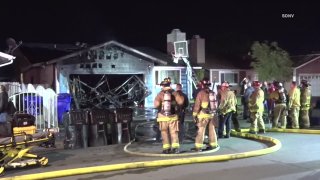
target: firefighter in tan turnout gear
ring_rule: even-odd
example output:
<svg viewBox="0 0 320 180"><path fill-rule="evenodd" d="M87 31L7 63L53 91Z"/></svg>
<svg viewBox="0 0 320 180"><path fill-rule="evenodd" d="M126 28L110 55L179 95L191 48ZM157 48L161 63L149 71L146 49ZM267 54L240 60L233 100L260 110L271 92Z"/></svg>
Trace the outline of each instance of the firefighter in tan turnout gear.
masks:
<svg viewBox="0 0 320 180"><path fill-rule="evenodd" d="M301 101L300 118L301 122L300 123L302 128L309 128L310 126L309 112L311 101L311 90L310 85L306 80L302 80L301 83L301 94L300 103Z"/></svg>
<svg viewBox="0 0 320 180"><path fill-rule="evenodd" d="M218 138L228 138L230 137L231 125L232 116L233 114L236 110L236 105L237 103L236 98L234 92L229 89L229 83L227 82L225 82L221 84L221 98L220 103L218 108L219 114L219 121L218 134ZM223 136L224 132L224 127L226 127L226 134L227 135Z"/></svg>
<svg viewBox="0 0 320 180"><path fill-rule="evenodd" d="M292 128L294 129L298 129L299 127L299 119L300 101L300 90L297 86L296 82L294 80L291 84L291 87L289 93L289 101L288 105L289 115L291 119Z"/></svg>
<svg viewBox="0 0 320 180"><path fill-rule="evenodd" d="M278 122L280 121L281 124L279 128L284 129L286 129L287 121L287 117L288 113L287 111L287 107L286 102L287 104L287 98L282 83L276 81L272 84L274 84L276 90L270 94L269 98L275 103L275 106L273 112L273 117L272 128L278 128Z"/></svg>
<svg viewBox="0 0 320 180"><path fill-rule="evenodd" d="M263 120L264 104L263 105L264 97L264 91L259 87L261 87L261 83L258 81L254 81L252 85L254 87L254 91L251 95L249 99L249 107L250 115L251 125L249 133L253 134L257 134L257 131L259 127L259 133L265 133L265 125Z"/></svg>
<svg viewBox="0 0 320 180"><path fill-rule="evenodd" d="M208 88L211 84L207 78L204 78L202 81L203 88L202 90L198 92L193 109L193 117L197 127L198 127L197 135L195 139L195 151L199 151L198 152L202 151L205 132L208 124L209 136L209 145L206 149L206 150L210 150L215 148L218 146L217 141L216 133L214 125L214 118L218 118L216 117L217 103L217 98L215 93Z"/></svg>
<svg viewBox="0 0 320 180"><path fill-rule="evenodd" d="M163 152L164 154L175 153L179 153L179 147L180 147L178 135L179 129L179 123L177 111L177 106L179 105L183 105L184 101L184 97L173 91L170 86L171 82L166 78L162 83L161 81L162 90L156 97L154 103L154 107L158 109L159 111L158 112L157 121L159 124L159 128L161 132L163 148Z"/></svg>

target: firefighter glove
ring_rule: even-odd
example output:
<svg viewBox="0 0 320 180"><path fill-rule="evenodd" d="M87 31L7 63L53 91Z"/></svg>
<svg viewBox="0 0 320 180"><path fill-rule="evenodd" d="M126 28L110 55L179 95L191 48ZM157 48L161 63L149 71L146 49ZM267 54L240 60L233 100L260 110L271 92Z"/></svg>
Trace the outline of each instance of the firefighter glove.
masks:
<svg viewBox="0 0 320 180"><path fill-rule="evenodd" d="M198 122L198 117L197 116L193 116L193 121L196 125Z"/></svg>

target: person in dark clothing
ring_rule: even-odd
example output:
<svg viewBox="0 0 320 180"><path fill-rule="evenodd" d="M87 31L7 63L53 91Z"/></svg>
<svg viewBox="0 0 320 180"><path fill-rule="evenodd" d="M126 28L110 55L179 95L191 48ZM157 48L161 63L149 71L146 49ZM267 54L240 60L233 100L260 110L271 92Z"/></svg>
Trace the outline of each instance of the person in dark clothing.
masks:
<svg viewBox="0 0 320 180"><path fill-rule="evenodd" d="M193 92L192 96L194 100L196 99L197 95L202 89L202 84L200 81L197 85L197 89Z"/></svg>
<svg viewBox="0 0 320 180"><path fill-rule="evenodd" d="M247 83L247 88L245 90L243 97L244 97L243 110L243 119L245 120L251 117L249 115L249 110L248 106L249 102L249 99L251 95L254 91L254 88L252 87L250 82ZM249 121L250 123L250 120Z"/></svg>
<svg viewBox="0 0 320 180"><path fill-rule="evenodd" d="M183 105L178 107L179 125L180 126L179 129L180 129L179 133L179 137L180 143L183 142L185 135L185 131L184 124L185 114L186 110L189 105L189 101L187 96L184 92L183 94L182 87L182 85L181 84L177 84L176 87L176 92L183 96L184 97L184 101Z"/></svg>
<svg viewBox="0 0 320 180"><path fill-rule="evenodd" d="M4 85L0 85L0 122L6 122L7 120L7 113L8 99L8 95L6 89Z"/></svg>
<svg viewBox="0 0 320 180"><path fill-rule="evenodd" d="M234 128L237 132L241 132L240 125L238 118L238 106L236 102L236 111L233 112L232 119L233 124ZM236 98L237 94L237 90L234 90L235 98ZM234 100L236 101L238 100Z"/></svg>
<svg viewBox="0 0 320 180"><path fill-rule="evenodd" d="M5 137L10 136L9 125L12 126L9 124L7 123L8 115L7 111L8 101L8 95L6 89L4 85L0 85L0 137Z"/></svg>
<svg viewBox="0 0 320 180"><path fill-rule="evenodd" d="M240 83L240 88L241 86L240 92L241 100L241 104L244 105L245 103L245 96L244 98L245 91L247 87L248 79L245 77Z"/></svg>

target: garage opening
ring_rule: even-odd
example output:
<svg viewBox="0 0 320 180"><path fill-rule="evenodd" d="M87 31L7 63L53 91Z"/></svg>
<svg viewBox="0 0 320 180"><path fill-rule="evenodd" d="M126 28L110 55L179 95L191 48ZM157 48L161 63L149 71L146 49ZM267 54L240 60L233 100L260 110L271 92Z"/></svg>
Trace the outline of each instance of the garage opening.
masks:
<svg viewBox="0 0 320 180"><path fill-rule="evenodd" d="M144 100L148 92L143 80L143 74L116 74L118 75L112 74L70 74L70 91L73 97L73 104L81 108L90 108L95 107L104 108L123 107L127 107L140 105L144 104Z"/></svg>

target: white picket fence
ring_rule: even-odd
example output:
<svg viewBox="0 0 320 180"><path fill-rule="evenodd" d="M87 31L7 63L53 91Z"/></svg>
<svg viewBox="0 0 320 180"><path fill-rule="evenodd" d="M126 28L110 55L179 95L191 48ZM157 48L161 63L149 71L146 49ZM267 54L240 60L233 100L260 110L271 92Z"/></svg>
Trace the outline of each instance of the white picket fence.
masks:
<svg viewBox="0 0 320 180"><path fill-rule="evenodd" d="M18 111L27 113L35 116L36 120L36 126L39 131L46 128L53 128L58 129L58 124L57 101L57 95L54 90L50 88L46 88L42 85L34 85L30 84L26 85L24 84L20 84L16 82L0 82L0 86L2 84L6 86L8 91L9 98L14 104L17 110Z"/></svg>

